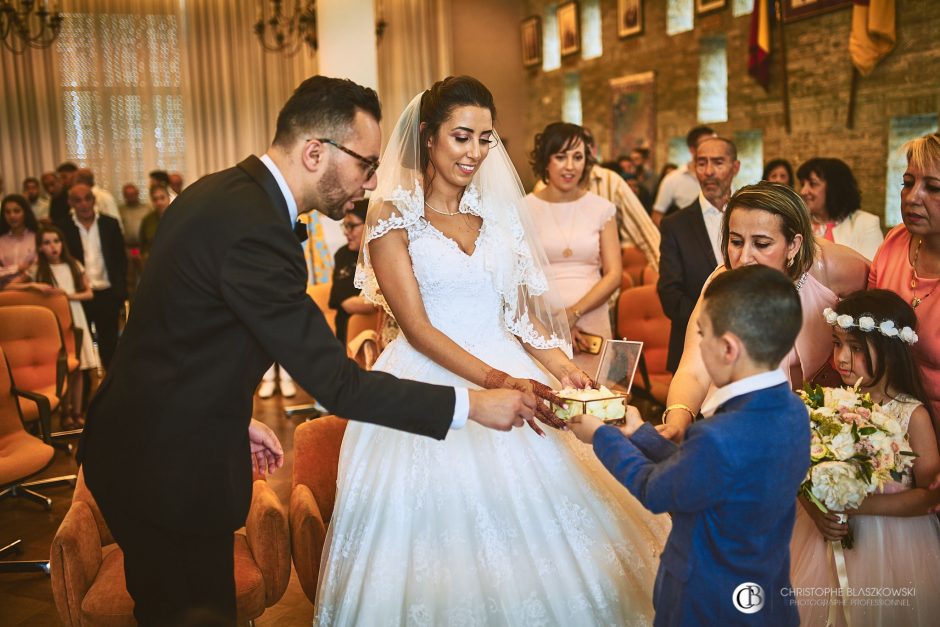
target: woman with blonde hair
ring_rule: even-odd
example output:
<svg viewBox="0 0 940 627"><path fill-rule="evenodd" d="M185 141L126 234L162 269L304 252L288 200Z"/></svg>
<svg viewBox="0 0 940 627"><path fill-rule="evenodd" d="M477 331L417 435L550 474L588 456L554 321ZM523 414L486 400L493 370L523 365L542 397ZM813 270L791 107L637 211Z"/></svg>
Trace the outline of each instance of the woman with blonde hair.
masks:
<svg viewBox="0 0 940 627"><path fill-rule="evenodd" d="M731 198L723 216L721 240L724 262L714 273L748 265L759 264L778 269L792 279L799 293L803 311L803 325L794 348L781 364L781 369L788 375L792 387L800 388L804 380L813 379L828 363L831 352L830 329L821 313L825 308L834 306L840 298L865 286L869 267L867 260L853 250L813 236L811 220L799 195L788 187L768 182L742 187ZM681 440L687 427L698 414L713 386L700 354L697 322L701 307L701 298L690 317L682 358L668 393L661 432L670 439Z"/></svg>

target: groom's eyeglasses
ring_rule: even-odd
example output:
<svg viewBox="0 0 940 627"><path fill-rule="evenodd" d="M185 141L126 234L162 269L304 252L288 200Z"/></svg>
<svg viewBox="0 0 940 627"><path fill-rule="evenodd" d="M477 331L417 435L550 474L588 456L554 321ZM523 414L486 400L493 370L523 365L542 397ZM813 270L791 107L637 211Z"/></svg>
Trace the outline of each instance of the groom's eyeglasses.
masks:
<svg viewBox="0 0 940 627"><path fill-rule="evenodd" d="M356 159L366 166L366 179L367 181L372 178L379 166L379 160L367 158L344 146L328 138L317 138L317 141L331 145Z"/></svg>

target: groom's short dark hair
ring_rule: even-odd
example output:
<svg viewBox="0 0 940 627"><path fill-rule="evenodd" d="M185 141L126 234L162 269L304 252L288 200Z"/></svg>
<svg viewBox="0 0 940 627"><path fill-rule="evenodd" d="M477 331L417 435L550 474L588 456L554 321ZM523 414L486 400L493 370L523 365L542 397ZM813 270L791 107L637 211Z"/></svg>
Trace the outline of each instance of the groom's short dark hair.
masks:
<svg viewBox="0 0 940 627"><path fill-rule="evenodd" d="M274 144L285 148L291 146L302 134L309 138L323 137L339 141L344 140L348 135L357 112L361 110L374 117L377 121L381 121L381 107L376 92L369 88L361 86L350 80L315 75L300 84L278 114Z"/></svg>
<svg viewBox="0 0 940 627"><path fill-rule="evenodd" d="M740 338L752 361L775 369L791 349L802 326L802 309L798 293L792 281L784 273L769 267L756 265L747 266L719 274L704 291L704 313L710 320L714 335L719 336L729 331Z"/></svg>

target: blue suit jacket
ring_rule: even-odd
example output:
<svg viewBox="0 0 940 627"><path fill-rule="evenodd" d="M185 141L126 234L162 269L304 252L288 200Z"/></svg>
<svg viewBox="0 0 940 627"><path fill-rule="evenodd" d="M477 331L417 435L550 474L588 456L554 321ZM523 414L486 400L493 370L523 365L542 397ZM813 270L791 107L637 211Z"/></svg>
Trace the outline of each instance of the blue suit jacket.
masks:
<svg viewBox="0 0 940 627"><path fill-rule="evenodd" d="M799 625L798 611L780 589L789 588L789 546L794 522L797 491L809 466L810 432L806 409L785 383L730 399L712 418L691 425L680 447L662 438L651 425L644 425L628 439L615 427L603 427L595 433L594 450L606 467L652 512L671 512L673 527L662 556L654 591L655 625ZM763 609L750 615L739 611L732 601L736 588L745 583L757 583L762 589ZM752 590L739 593L738 601L743 607L757 603Z"/></svg>

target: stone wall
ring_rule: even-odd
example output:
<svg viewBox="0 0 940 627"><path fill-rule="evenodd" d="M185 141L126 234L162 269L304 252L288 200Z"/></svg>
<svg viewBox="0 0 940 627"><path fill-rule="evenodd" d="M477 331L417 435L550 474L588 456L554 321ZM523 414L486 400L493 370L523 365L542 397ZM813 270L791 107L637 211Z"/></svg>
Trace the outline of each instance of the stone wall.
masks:
<svg viewBox="0 0 940 627"><path fill-rule="evenodd" d="M750 15L733 18L730 0L724 9L695 18L694 30L670 36L666 34L666 0L644 0L644 30L641 35L623 39L617 37L617 0L601 0L603 20L603 57L584 61L577 54L563 59L561 69L545 72L539 67L526 71L528 94L528 134L530 138L547 123L560 119L564 73L578 70L581 80L583 123L593 129L605 157L610 141L610 79L646 71L655 71L656 131L656 164L665 163L669 139L683 135L696 123L700 41L707 36L726 35L728 55L728 122L711 124L721 135L731 136L738 131L763 130L764 160L785 156L796 166L812 156L840 157L852 167L863 191L863 209L883 216L889 122L892 117L936 113L940 110L940 3L933 0L897 0L898 45L870 76L859 79L854 129L847 129L846 123L852 68L847 49L852 9L844 9L785 25L792 127L789 135L785 129L779 41L774 41L775 58L768 93L747 74L747 49ZM543 15L547 0L526 0L526 15Z"/></svg>

